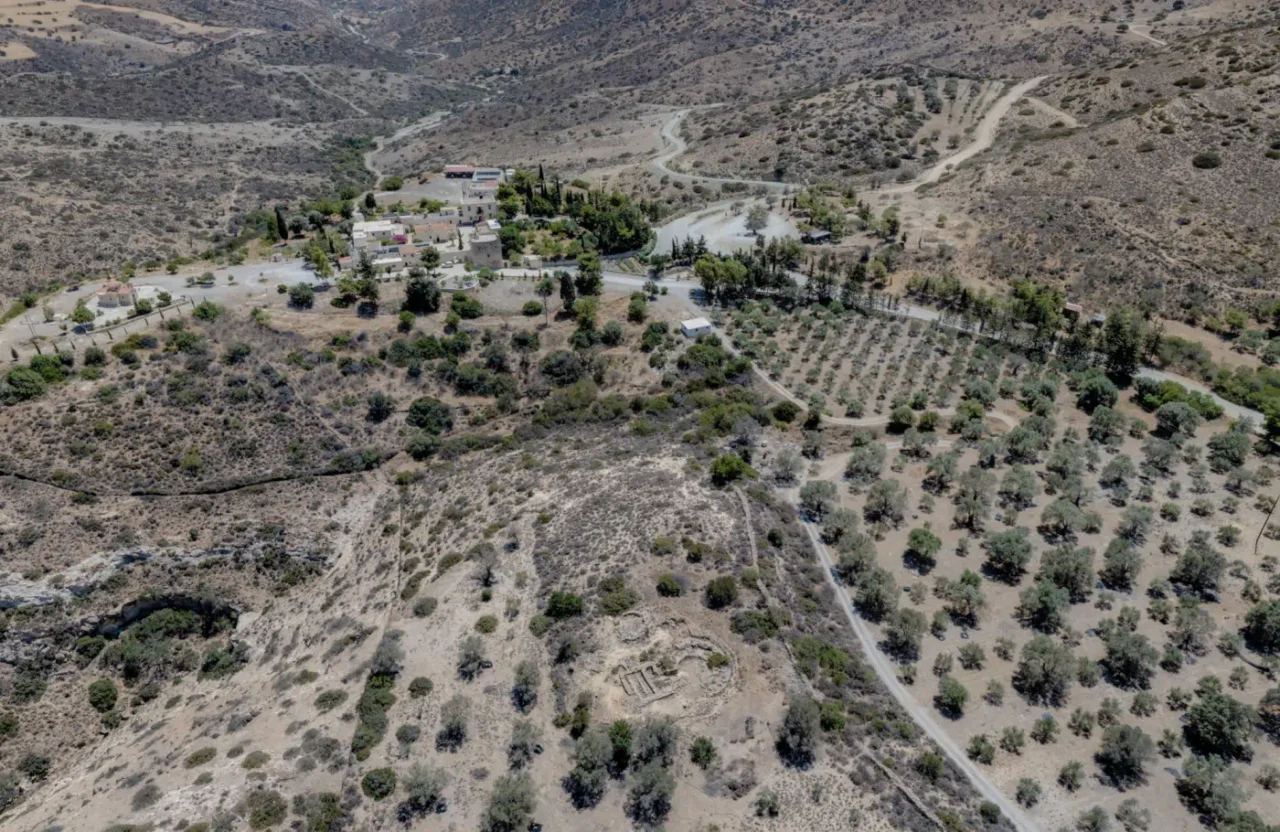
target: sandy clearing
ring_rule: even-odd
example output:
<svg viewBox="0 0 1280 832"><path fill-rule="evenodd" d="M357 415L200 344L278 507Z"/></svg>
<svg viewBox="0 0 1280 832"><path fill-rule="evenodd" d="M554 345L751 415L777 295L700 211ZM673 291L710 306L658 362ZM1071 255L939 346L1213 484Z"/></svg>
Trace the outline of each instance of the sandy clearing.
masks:
<svg viewBox="0 0 1280 832"><path fill-rule="evenodd" d="M10 41L0 48L4 54L0 57L0 61L13 61L29 59L37 57L36 53L28 46L24 43L17 41Z"/></svg>
<svg viewBox="0 0 1280 832"><path fill-rule="evenodd" d="M1036 76L1007 89L987 110L973 131L973 139L968 145L940 161L910 182L881 189L877 193L884 196L913 192L922 184L936 183L944 174L991 147L998 132L999 124L1013 104L1045 80L1046 76ZM693 108L687 108L676 112L664 125L660 133L671 148L649 162L656 175L673 177L687 181L714 183L739 183L785 193L795 185L773 181L701 176L672 170L668 164L686 151L687 145L677 132L679 124ZM996 85L991 83L982 95L983 100L994 92Z"/></svg>
<svg viewBox="0 0 1280 832"><path fill-rule="evenodd" d="M1047 102L1039 98L1028 96L1025 100L1029 104L1036 109L1045 114L1060 120L1069 128L1076 128L1080 126L1080 123L1076 117L1064 111L1053 106Z"/></svg>
<svg viewBox="0 0 1280 832"><path fill-rule="evenodd" d="M189 35L216 35L233 31L225 27L212 26L186 21L163 13L142 9L87 2L80 0L45 0L37 5L27 0L0 0L0 12L14 21L12 25L23 27L37 27L37 33L47 37L66 28L83 25L74 12L80 7L85 7L141 17L174 29L176 34ZM246 32L261 30L241 29Z"/></svg>
<svg viewBox="0 0 1280 832"><path fill-rule="evenodd" d="M708 209L678 217L659 229L654 247L654 252L669 253L673 242L681 241L688 237L695 239L706 237L708 249L716 253L725 254L755 246L756 238L745 228L746 208L760 200L739 199L715 204ZM759 232L764 238L799 236L799 230L794 220L784 212L770 209L767 226ZM743 202L743 210L736 214L731 210L735 202Z"/></svg>
<svg viewBox="0 0 1280 832"><path fill-rule="evenodd" d="M219 35L233 30L222 26L207 26L203 23L194 23L159 12L100 3L87 3L83 0L43 0L38 5L28 0L0 0L0 11L14 20L13 26L39 26L47 36L57 29L82 24L76 16L76 9L86 6L91 9L100 9L121 14L133 14L174 29L183 35ZM260 29L240 29L245 32L256 31Z"/></svg>

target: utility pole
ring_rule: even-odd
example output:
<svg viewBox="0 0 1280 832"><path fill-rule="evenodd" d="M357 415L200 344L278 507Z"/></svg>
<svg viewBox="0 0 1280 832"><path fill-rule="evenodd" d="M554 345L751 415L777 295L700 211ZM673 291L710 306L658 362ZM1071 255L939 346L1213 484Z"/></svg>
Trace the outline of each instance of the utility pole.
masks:
<svg viewBox="0 0 1280 832"><path fill-rule="evenodd" d="M1255 557L1257 556L1261 538L1266 530L1278 504L1280 504L1280 493L1271 498L1271 505L1255 540L1254 553Z"/></svg>

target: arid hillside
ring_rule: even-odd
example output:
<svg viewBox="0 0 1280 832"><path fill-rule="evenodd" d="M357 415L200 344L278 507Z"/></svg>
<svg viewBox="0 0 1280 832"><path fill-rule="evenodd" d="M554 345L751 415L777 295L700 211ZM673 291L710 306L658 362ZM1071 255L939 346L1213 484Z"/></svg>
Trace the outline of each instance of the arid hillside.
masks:
<svg viewBox="0 0 1280 832"><path fill-rule="evenodd" d="M1280 84L1272 71L1277 55L1273 23L1213 36L1197 37L1154 53L1047 80L1034 95L1057 111L1046 115L1031 102L1022 104L990 158L940 184L935 196L970 206L983 230L983 243L972 252L971 268L994 278L1029 276L1061 282L1073 299L1099 310L1121 303L1199 324L1229 306L1251 311L1278 289L1269 265L1275 260L1276 183L1280 164Z"/></svg>
<svg viewBox="0 0 1280 832"><path fill-rule="evenodd" d="M751 388L749 368L718 346L676 340L666 319L680 304L640 303L644 321L621 321L637 301L614 293L594 298L605 340L583 347L592 329L564 314L548 324L516 311L536 296L531 281L505 280L475 293L482 313L455 330L440 308L401 330L397 315L358 319L352 310L290 308L283 297L250 316L210 308L60 365L31 361L49 379L43 392L2 411L14 440L0 464L0 542L7 555L0 657L0 804L8 828L90 830L118 824L263 830L294 822L379 827L433 815L460 828L523 831L531 819L548 827L656 825L693 832L715 822L751 829L842 830L852 822L924 832L942 821L1008 828L931 746L863 661L791 504L766 480L724 481L717 460L738 435L757 445L770 477L794 477L800 459L773 421L770 397ZM932 761L927 776L910 765L918 756ZM68 453L40 452L52 440Z"/></svg>

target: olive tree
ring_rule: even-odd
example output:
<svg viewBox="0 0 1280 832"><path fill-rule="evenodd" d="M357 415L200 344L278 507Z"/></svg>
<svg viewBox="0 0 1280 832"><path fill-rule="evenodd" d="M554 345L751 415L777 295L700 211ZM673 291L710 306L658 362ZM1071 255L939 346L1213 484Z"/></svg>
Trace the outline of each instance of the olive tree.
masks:
<svg viewBox="0 0 1280 832"><path fill-rule="evenodd" d="M1215 754L1227 759L1251 760L1253 752L1251 742L1255 732L1256 713L1252 708L1219 691L1211 689L1203 692L1198 702L1191 706L1187 714L1186 735L1189 744L1202 753Z"/></svg>
<svg viewBox="0 0 1280 832"><path fill-rule="evenodd" d="M896 528L905 518L907 503L907 492L900 482L891 479L878 481L871 488L864 506L864 516L868 522L881 522Z"/></svg>
<svg viewBox="0 0 1280 832"><path fill-rule="evenodd" d="M1038 579L1047 581L1055 586L1067 590L1073 603L1079 603L1088 599L1094 588L1094 571L1093 566L1094 552L1091 548L1065 543L1045 553L1042 560Z"/></svg>
<svg viewBox="0 0 1280 832"><path fill-rule="evenodd" d="M536 792L531 779L526 772L503 776L496 781L486 809L481 820L481 832L523 832L527 829L536 806Z"/></svg>
<svg viewBox="0 0 1280 832"><path fill-rule="evenodd" d="M1113 725L1105 730L1096 759L1104 774L1115 784L1126 786L1142 782L1145 776L1145 765L1155 757L1155 742L1137 726Z"/></svg>
<svg viewBox="0 0 1280 832"><path fill-rule="evenodd" d="M912 529L908 537L907 552L907 557L916 564L921 571L929 571L937 564L937 556L942 546L942 540L927 526Z"/></svg>
<svg viewBox="0 0 1280 832"><path fill-rule="evenodd" d="M1176 782L1177 793L1190 810L1206 819L1214 825L1238 813L1246 795L1241 782L1241 774L1236 768L1229 766L1218 756L1191 756L1184 767L1183 777Z"/></svg>
<svg viewBox="0 0 1280 832"><path fill-rule="evenodd" d="M853 510L842 508L837 508L826 513L823 519L821 538L826 545L837 545L841 541L850 537L858 531L858 516Z"/></svg>
<svg viewBox="0 0 1280 832"><path fill-rule="evenodd" d="M577 741L571 755L574 766L562 782L575 808L581 809L594 807L602 800L606 791L610 772L609 768L613 754L613 745L603 728L587 730Z"/></svg>
<svg viewBox="0 0 1280 832"><path fill-rule="evenodd" d="M654 762L641 767L633 776L632 785L625 808L629 816L637 823L647 827L659 826L671 810L671 797L675 789L675 781L667 766Z"/></svg>
<svg viewBox="0 0 1280 832"><path fill-rule="evenodd" d="M829 510L833 510L838 498L837 490L834 483L824 480L813 480L803 485L800 490L800 506L808 517L817 521L821 521Z"/></svg>
<svg viewBox="0 0 1280 832"><path fill-rule="evenodd" d="M866 571L859 578L854 602L863 616L873 621L880 621L892 612L897 606L898 589L893 577L888 571L877 567Z"/></svg>
<svg viewBox="0 0 1280 832"><path fill-rule="evenodd" d="M540 673L536 662L529 660L523 660L515 667L515 675L512 690L512 701L517 710L525 714L536 704L538 697L538 689L540 682Z"/></svg>
<svg viewBox="0 0 1280 832"><path fill-rule="evenodd" d="M1105 639L1106 656L1102 662L1110 681L1118 687L1130 689L1134 688L1143 689L1149 687L1160 654L1144 635L1117 627L1112 630Z"/></svg>
<svg viewBox="0 0 1280 832"><path fill-rule="evenodd" d="M820 710L818 704L813 700L803 695L793 695L790 700L787 712L783 720L776 743L776 749L784 762L796 768L807 768L812 762L817 752Z"/></svg>
<svg viewBox="0 0 1280 832"><path fill-rule="evenodd" d="M1023 646L1013 678L1013 687L1029 701L1035 704L1060 706L1065 703L1072 680L1076 672L1077 662L1069 647L1046 636L1038 634Z"/></svg>
<svg viewBox="0 0 1280 832"><path fill-rule="evenodd" d="M987 556L986 565L991 576L1015 586L1020 580L1032 558L1032 548L1029 536L1029 528L1017 527L1006 531L988 534L985 541Z"/></svg>
<svg viewBox="0 0 1280 832"><path fill-rule="evenodd" d="M1176 444L1180 444L1192 436L1202 422L1202 418L1191 406L1184 402L1173 401L1161 405L1155 414L1157 425L1157 431Z"/></svg>
<svg viewBox="0 0 1280 832"><path fill-rule="evenodd" d="M1095 408L1091 417L1088 433L1090 439L1101 444L1110 446L1119 445L1123 439L1128 427L1128 421L1122 414L1108 406L1101 405Z"/></svg>
<svg viewBox="0 0 1280 832"><path fill-rule="evenodd" d="M974 531L980 531L989 516L995 484L995 476L990 472L975 466L970 468L960 477L955 501L956 508L955 515L956 524Z"/></svg>
<svg viewBox="0 0 1280 832"><path fill-rule="evenodd" d="M1244 638L1253 648L1263 653L1274 654L1280 651L1280 599L1272 599L1257 604L1247 612L1243 632Z"/></svg>
<svg viewBox="0 0 1280 832"><path fill-rule="evenodd" d="M1065 625L1065 612L1070 604L1070 596L1068 591L1046 580L1039 580L1019 595L1018 617L1029 626L1044 633L1055 633Z"/></svg>
<svg viewBox="0 0 1280 832"><path fill-rule="evenodd" d="M884 469L887 452L886 446L878 442L873 442L854 448L846 466L845 477L851 482L857 485L868 485L879 478Z"/></svg>
<svg viewBox="0 0 1280 832"><path fill-rule="evenodd" d="M1127 539L1118 536L1110 542L1103 556L1103 566L1099 573L1099 577L1108 588L1129 592L1142 568L1143 559L1137 547Z"/></svg>
<svg viewBox="0 0 1280 832"><path fill-rule="evenodd" d="M1173 583L1184 587L1205 597L1211 596L1216 593L1227 564L1225 556L1215 549L1209 539L1208 533L1198 529L1192 536L1170 575L1170 579Z"/></svg>
<svg viewBox="0 0 1280 832"><path fill-rule="evenodd" d="M1021 465L1015 465L1010 467L1001 481L998 491L1002 504L1006 507L1021 510L1031 507L1040 491L1040 487L1033 471Z"/></svg>
<svg viewBox="0 0 1280 832"><path fill-rule="evenodd" d="M457 751L466 740L468 731L468 721L470 713L470 701L459 693L442 705L440 713L440 728L436 737L436 745L439 750Z"/></svg>
<svg viewBox="0 0 1280 832"><path fill-rule="evenodd" d="M969 695L967 689L959 682L949 675L945 675L939 679L938 691L934 698L935 707L943 714L953 718L961 716Z"/></svg>
<svg viewBox="0 0 1280 832"><path fill-rule="evenodd" d="M922 640L927 627L924 615L919 611L909 608L901 608L896 611L890 619L885 631L885 651L904 662L911 662L918 659Z"/></svg>
<svg viewBox="0 0 1280 832"><path fill-rule="evenodd" d="M443 769L433 766L414 763L401 782L407 797L401 805L401 814L424 815L435 810L443 795L444 788L450 780Z"/></svg>

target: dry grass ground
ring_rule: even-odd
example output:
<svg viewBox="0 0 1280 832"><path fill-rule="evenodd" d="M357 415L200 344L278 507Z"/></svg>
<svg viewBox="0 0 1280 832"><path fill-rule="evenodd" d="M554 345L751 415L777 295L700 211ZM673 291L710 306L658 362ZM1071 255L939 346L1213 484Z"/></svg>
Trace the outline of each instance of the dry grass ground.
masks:
<svg viewBox="0 0 1280 832"><path fill-rule="evenodd" d="M537 728L542 749L528 766L538 793L535 818L546 826L624 825L635 774L609 781L596 808L575 808L562 784L575 745L562 720L586 701L593 726L670 717L679 731L669 829L843 829L855 818L869 828L930 828L918 805L975 818L972 795L952 770L933 784L910 771L921 742L860 662L830 597L817 590L811 551L791 509L765 488L714 489L705 469L721 442L686 405L649 408L650 418L563 427L528 425L537 403L466 426L493 403L459 397L424 374L417 382L387 363L345 375L304 367L324 348L361 362L377 356L398 337L390 315L358 322L349 310L295 311L276 306L263 323L223 320L194 327L215 357L233 343L253 345L242 364L209 364L198 374L216 391L230 375L288 376L289 409L223 402L220 394L176 408L148 393L148 375L169 380L191 371L190 358L158 350L133 370L112 359L99 379L63 382L44 399L5 412L15 425L72 413L63 431L91 419L182 421L189 439L208 449L208 468L168 481L164 461L145 454L151 443L98 442L94 455L66 461L84 480L47 484L7 477L0 501L0 541L16 575L8 580L7 651L4 707L19 723L0 751L6 770L37 754L48 759L48 782L20 774L26 796L5 820L18 828L100 829L106 823L275 825L274 806L310 818L320 794L336 794L333 812L370 827L394 824L404 792L379 801L361 789L366 773L389 766L403 778L419 763L447 771L445 822L474 829L507 765L507 745L517 720ZM456 431L515 432L523 438L485 450L418 463L401 453L377 470L327 476L296 470L280 482L211 494L141 497L115 495L129 479L109 472L134 462L171 487L197 490L234 477L271 476L292 439L337 432L350 447L403 445L403 409L381 426L364 422L365 399L376 389L398 400L436 393L455 406ZM159 608L193 598L237 610L236 628L171 638L172 659L123 684L110 635L104 653L76 663L77 635L96 632L120 610L150 597ZM848 727L828 733L815 762L805 770L785 766L774 749L790 695L799 692L839 703ZM539 330L542 357L563 345L568 325L515 316L532 284L496 281L479 294L490 313L467 326L496 333ZM602 387L626 401L663 390L636 346L641 327L628 324L623 345L606 351ZM372 667L396 666L384 736L358 755L351 750L371 712L357 704ZM116 679L120 724L106 731L85 698L90 681ZM258 461L239 469L221 455L233 423L259 435ZM537 700L522 713L512 706L514 670L525 659L538 667ZM466 740L436 744L446 706L457 695L467 700ZM703 592L713 578L739 578L739 597L725 610L707 608ZM552 592L573 592L584 599L584 614L556 622L544 618ZM847 671L820 670L808 653L818 643L840 652ZM291 413L314 407L317 424L282 430L268 411ZM705 771L688 760L694 738L709 737L718 757ZM477 637L485 664L460 676L462 650ZM782 630L749 635L738 620L759 613ZM223 678L216 662L230 635L238 670ZM756 816L756 801L775 794L782 814L776 821ZM112 414L92 390L126 387ZM627 298L606 295L601 318L621 315ZM521 387L539 396L536 371L521 370ZM163 433L140 423L121 433L155 438ZM27 702L31 678L44 679L43 696ZM667 574L681 594L657 591ZM423 332L440 333L439 322L422 318Z"/></svg>
<svg viewBox="0 0 1280 832"><path fill-rule="evenodd" d="M1040 716L1051 713L1059 728L1057 739L1046 744L1030 739L1018 751L998 750L989 770L999 786L1012 795L1023 778L1036 779L1045 791L1031 815L1047 827L1066 825L1095 804L1112 812L1132 797L1153 813L1153 824L1183 825L1188 819L1174 787L1189 758L1184 747L1147 761L1145 778L1127 788L1115 789L1093 763L1103 726L1084 736L1067 729L1073 713L1104 711L1114 699L1119 723L1138 726L1155 740L1167 731L1179 738L1186 720L1170 693L1194 691L1205 676L1216 677L1228 694L1252 708L1276 683L1263 654L1216 647L1242 628L1248 611L1274 595L1276 525L1265 536L1266 501L1253 495L1274 493L1274 457L1246 461L1246 468L1263 472L1261 483L1239 488L1227 468L1215 473L1203 463L1206 447L1227 428L1220 419L1203 425L1185 442L1172 474L1140 473L1127 500L1099 482L1109 463L1125 457L1140 465L1145 458L1152 417L1124 396L1116 411L1145 427L1141 438L1130 434L1107 447L1089 446L1090 417L1072 405L1074 393L1063 387L1053 408L1055 452L1042 452L1026 467L1036 475L1038 496L1021 511L995 499L974 531L960 510L963 485L931 486L936 460L954 456L957 474L990 470L992 488L1008 474L1010 464L1000 449L992 462L982 460L989 451L941 433L939 445L915 452L911 435L883 435L883 427L870 427L872 444L887 443L885 466L878 476L846 480L846 465L863 451L846 451L850 428L830 427L825 434L825 454L810 476L840 483L838 505L867 518L877 563L906 594L892 604L918 610L932 627L911 663L917 700L928 708L943 673L961 682L970 694L962 715L944 721L962 747L981 733L997 745L1007 729L1018 729L1028 738ZM1092 551L1086 598L1070 606L1056 638L1072 647L1076 659L1097 661L1105 672L1087 685L1071 681L1064 699L1049 705L1015 693L1019 652L1033 634L1020 612L1020 594L1030 586L1048 552L1061 541L1045 528L1041 512L1060 495L1052 486L1068 455L1092 490L1083 507L1098 519L1069 541ZM1157 669L1149 686L1129 686L1106 675L1108 649L1100 633L1131 609L1137 632L1157 648L1178 638L1161 609L1161 581L1176 572L1188 543L1201 533L1222 553L1224 573L1216 592L1194 607L1207 616L1203 643L1181 663ZM1016 393L1037 368L980 358L987 351L976 349L966 366L965 355L943 375L966 387L975 376L988 378L1000 393L992 410L1022 420L1030 415ZM1009 583L995 578L984 563L984 534L1028 527L1033 555L1022 578ZM826 368L841 373L840 329L806 321L807 312L794 323L812 341L791 353L808 356L814 383L833 386ZM1104 576L1105 552L1134 512L1151 512L1150 526L1135 540L1139 566L1123 588ZM900 521L872 522L868 485L889 478L906 487L906 512ZM981 574L985 606L974 623L957 616L945 586L968 572ZM1233 764L1243 783L1253 783L1271 760L1269 740L1258 736L1250 760ZM936 563L923 565L912 556L911 531L929 528L941 543ZM930 408L935 406L929 372L908 371L904 388L888 388L904 402L921 389ZM743 315L733 327L740 346L759 344L762 316ZM1245 807L1270 818L1278 809L1274 792L1255 788ZM1058 783L1059 771L1071 759L1084 765L1083 785L1069 790ZM961 651L978 647L984 656L979 665L965 666ZM1002 701L988 701L985 694L994 682L1003 689ZM1012 437L1001 424L995 448L1004 448ZM910 342L926 348L936 335L916 334ZM872 321L871 331L884 333L899 325ZM780 342L794 325L774 321ZM876 374L879 358L854 374ZM1008 660L998 655L1005 640L1013 647ZM778 378L798 382L793 370L783 370ZM834 333L837 349L822 345ZM1186 604L1195 594L1180 590Z"/></svg>

